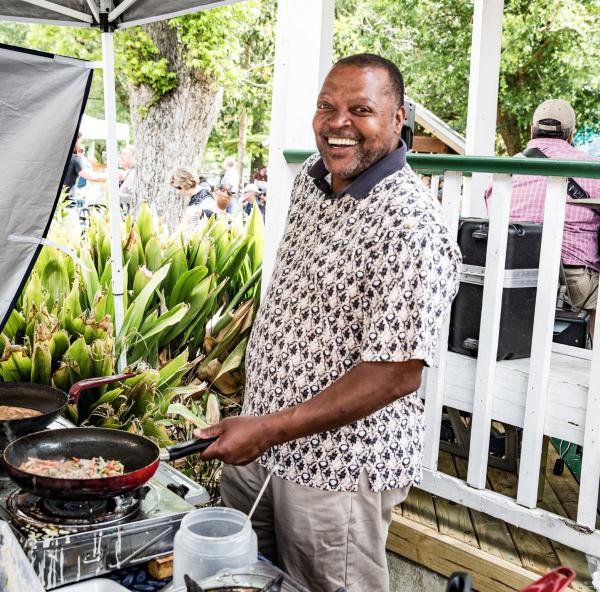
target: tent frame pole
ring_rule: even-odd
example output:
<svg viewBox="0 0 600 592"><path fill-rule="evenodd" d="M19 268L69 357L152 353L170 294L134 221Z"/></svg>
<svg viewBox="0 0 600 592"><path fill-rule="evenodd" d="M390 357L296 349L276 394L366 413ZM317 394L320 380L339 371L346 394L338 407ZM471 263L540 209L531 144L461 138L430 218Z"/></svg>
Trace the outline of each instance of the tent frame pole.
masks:
<svg viewBox="0 0 600 592"><path fill-rule="evenodd" d="M77 10L57 4L48 0L21 0L21 1L35 6L74 18L78 20L92 24L93 20L92 16Z"/></svg>
<svg viewBox="0 0 600 592"><path fill-rule="evenodd" d="M115 334L118 338L124 320L124 279L122 263L121 222L118 177L118 152L116 132L116 104L114 58L114 32L104 32L101 34L102 44L105 118L107 125L107 163L109 198L109 218L112 276L112 288L114 299L114 312ZM126 363L126 354L125 347L122 347L122 353L117 363L118 370L122 370Z"/></svg>

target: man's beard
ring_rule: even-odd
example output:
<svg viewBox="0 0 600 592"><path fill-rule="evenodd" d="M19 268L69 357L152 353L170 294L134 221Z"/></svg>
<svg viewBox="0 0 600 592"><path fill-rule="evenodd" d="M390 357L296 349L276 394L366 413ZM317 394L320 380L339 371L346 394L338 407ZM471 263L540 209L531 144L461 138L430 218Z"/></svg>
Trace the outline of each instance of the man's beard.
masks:
<svg viewBox="0 0 600 592"><path fill-rule="evenodd" d="M352 161L343 169L336 172L336 176L346 179L354 179L389 154L389 148L386 146L382 147L377 150L371 149L365 149L361 144L357 144L358 149ZM324 153L319 148L321 155Z"/></svg>

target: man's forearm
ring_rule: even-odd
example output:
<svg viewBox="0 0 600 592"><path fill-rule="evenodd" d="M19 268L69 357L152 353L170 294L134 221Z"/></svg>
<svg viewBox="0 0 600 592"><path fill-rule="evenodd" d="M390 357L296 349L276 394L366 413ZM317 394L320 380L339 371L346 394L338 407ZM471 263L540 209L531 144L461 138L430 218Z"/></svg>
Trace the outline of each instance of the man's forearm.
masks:
<svg viewBox="0 0 600 592"><path fill-rule="evenodd" d="M273 414L267 417L267 426L272 444L277 444L344 426L373 413L399 398L416 391L420 385L423 362L419 360L411 360L403 363L377 362L362 362L333 384L309 401Z"/></svg>

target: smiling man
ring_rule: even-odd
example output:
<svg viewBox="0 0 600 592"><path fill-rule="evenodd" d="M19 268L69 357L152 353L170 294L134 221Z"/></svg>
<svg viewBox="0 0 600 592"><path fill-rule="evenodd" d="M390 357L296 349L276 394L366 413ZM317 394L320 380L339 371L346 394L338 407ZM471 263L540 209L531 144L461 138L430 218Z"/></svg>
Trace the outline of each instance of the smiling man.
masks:
<svg viewBox="0 0 600 592"><path fill-rule="evenodd" d="M307 161L295 180L288 220L269 287L252 330L246 357L247 378L243 414L196 433L198 437L219 437L201 456L225 460L220 489L224 504L248 512L270 470L275 472L252 520L261 551L314 592L333 592L343 585L349 592L389 590L385 543L393 506L404 500L411 485L420 481L423 438L422 405L417 393L424 364L432 364L440 330L458 286L459 252L445 225L439 205L406 163L406 147L400 138L404 117L403 78L395 65L379 56L363 54L341 59L328 74L318 98L313 124L319 154Z"/></svg>

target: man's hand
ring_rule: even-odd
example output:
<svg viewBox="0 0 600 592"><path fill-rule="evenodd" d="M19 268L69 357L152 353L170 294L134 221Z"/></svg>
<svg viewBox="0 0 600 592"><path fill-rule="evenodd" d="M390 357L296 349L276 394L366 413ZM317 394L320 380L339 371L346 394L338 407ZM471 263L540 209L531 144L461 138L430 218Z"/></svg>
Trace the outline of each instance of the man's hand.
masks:
<svg viewBox="0 0 600 592"><path fill-rule="evenodd" d="M258 417L252 416L243 416L241 417L230 417L208 428L194 430L194 437L199 438L206 438L219 437L216 441L207 448L200 456L204 460L219 459L228 464L243 465L250 463L274 444L270 437L269 416Z"/></svg>

